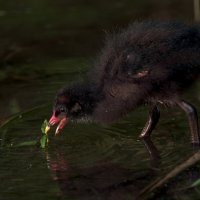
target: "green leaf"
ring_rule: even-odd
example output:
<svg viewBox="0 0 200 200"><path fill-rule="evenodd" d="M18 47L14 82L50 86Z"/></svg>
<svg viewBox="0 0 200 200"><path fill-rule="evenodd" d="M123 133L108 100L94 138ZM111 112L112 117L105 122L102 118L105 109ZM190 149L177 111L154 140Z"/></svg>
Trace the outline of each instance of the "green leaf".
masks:
<svg viewBox="0 0 200 200"><path fill-rule="evenodd" d="M45 132L45 130L48 125L48 121L45 119L41 127L41 129L42 133L43 133L41 138L40 141L41 148L45 148L48 144L48 140L49 142L48 137L48 136Z"/></svg>
<svg viewBox="0 0 200 200"><path fill-rule="evenodd" d="M195 187L200 186L200 179L196 180L191 186L191 187Z"/></svg>
<svg viewBox="0 0 200 200"><path fill-rule="evenodd" d="M48 135L44 134L43 134L40 140L41 148L45 148L48 144L49 139L48 141Z"/></svg>
<svg viewBox="0 0 200 200"><path fill-rule="evenodd" d="M38 142L34 140L32 141L28 141L20 143L14 146L17 147L30 146L36 145L37 143Z"/></svg>
<svg viewBox="0 0 200 200"><path fill-rule="evenodd" d="M48 121L45 119L41 127L42 134L43 133L45 133L45 130L48 125Z"/></svg>

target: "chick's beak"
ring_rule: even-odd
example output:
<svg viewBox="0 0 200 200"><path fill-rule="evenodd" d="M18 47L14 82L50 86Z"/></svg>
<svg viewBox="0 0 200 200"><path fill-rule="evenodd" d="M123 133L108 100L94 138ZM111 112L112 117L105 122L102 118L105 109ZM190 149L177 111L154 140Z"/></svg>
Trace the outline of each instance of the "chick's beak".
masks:
<svg viewBox="0 0 200 200"><path fill-rule="evenodd" d="M68 122L69 121L67 117L66 116L58 117L60 116L55 116L55 111L49 121L48 125L45 129L45 133L47 134L50 129L50 127L56 124L58 124L57 129L56 127L55 135L57 135L60 131L60 130L64 128L64 127Z"/></svg>
<svg viewBox="0 0 200 200"><path fill-rule="evenodd" d="M56 116L55 117L55 112L53 112L53 114L50 119L49 122L49 126L52 126L60 122L61 118L60 118Z"/></svg>

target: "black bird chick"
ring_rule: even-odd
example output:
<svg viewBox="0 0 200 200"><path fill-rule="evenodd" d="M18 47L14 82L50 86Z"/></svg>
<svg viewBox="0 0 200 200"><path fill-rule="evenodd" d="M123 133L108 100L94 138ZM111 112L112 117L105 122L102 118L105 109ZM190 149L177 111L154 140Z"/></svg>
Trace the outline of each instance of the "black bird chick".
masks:
<svg viewBox="0 0 200 200"><path fill-rule="evenodd" d="M87 83L81 83L66 87L59 92L56 97L52 116L49 122L49 126L59 123L56 133L68 122L68 118L79 118L89 116L95 121L105 123L111 123L125 116L139 106L146 104L150 107L149 117L147 122L140 135L141 138L149 137L158 122L160 114L158 107L159 103L170 105L177 105L186 113L189 123L192 143L199 143L198 121L196 111L194 107L183 99L182 93L198 78L200 70L200 31L199 27L175 22L136 22L124 30L116 34L112 34L107 38L105 46L92 72Z"/></svg>

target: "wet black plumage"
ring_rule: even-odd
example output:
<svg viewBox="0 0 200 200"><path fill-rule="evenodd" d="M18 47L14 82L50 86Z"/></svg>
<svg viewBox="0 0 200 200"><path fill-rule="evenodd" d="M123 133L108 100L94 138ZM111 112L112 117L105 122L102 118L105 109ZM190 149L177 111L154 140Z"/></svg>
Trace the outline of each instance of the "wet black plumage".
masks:
<svg viewBox="0 0 200 200"><path fill-rule="evenodd" d="M190 128L192 136L192 142L199 143L197 115L193 106L183 100L182 94L198 77L200 70L200 30L198 26L185 24L174 22L150 22L136 22L128 27L128 28L117 33L108 35L103 49L92 71L89 75L87 83L79 83L64 88L57 93L54 109L58 115L63 111L67 116L78 117L89 115L97 122L109 123L118 120L139 106L144 104L151 105L150 114L147 123L140 136L145 137L149 136L156 124L159 118L159 111L157 106L159 103L176 104L186 112L190 123Z"/></svg>

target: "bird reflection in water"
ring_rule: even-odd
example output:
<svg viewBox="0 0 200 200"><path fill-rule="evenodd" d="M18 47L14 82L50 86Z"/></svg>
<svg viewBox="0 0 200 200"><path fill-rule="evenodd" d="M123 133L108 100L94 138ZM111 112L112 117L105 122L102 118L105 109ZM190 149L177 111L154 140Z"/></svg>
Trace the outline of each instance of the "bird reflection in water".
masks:
<svg viewBox="0 0 200 200"><path fill-rule="evenodd" d="M124 197L129 197L137 196L139 191L143 188L146 183L152 180L152 177L156 176L157 170L159 166L160 162L160 158L159 153L154 145L151 140L143 140L144 145L148 151L151 162L151 167L145 170L138 169L137 171L120 166L120 164L116 163L109 162L108 160L103 160L99 162L94 164L92 167L80 168L78 166L74 167L69 164L65 157L65 154L58 146L57 149L51 152L47 152L47 161L49 170L51 171L52 179L57 182L61 192L60 195L63 196L69 196L74 198L85 199L124 199Z"/></svg>
<svg viewBox="0 0 200 200"><path fill-rule="evenodd" d="M95 199L123 200L129 198L134 199L138 199L138 197L145 188L152 184L152 181L159 179L160 173L162 169L161 164L162 159L160 157L159 152L153 142L149 139L141 139L142 142L147 151L149 157L150 165L144 169L132 169L126 168L118 163L113 163L108 160L103 160L99 161L92 166L86 167L72 166L67 160L64 152L59 148L58 146L56 150L47 152L47 164L52 176L52 179L57 182L60 190L59 196L64 197L68 197L82 199ZM188 169L181 172L180 175L175 176L173 181L169 183L167 187L161 188L159 195L170 195L172 196L179 191L180 183L180 177L185 177L190 184L200 177L199 169L196 167L189 167Z"/></svg>

